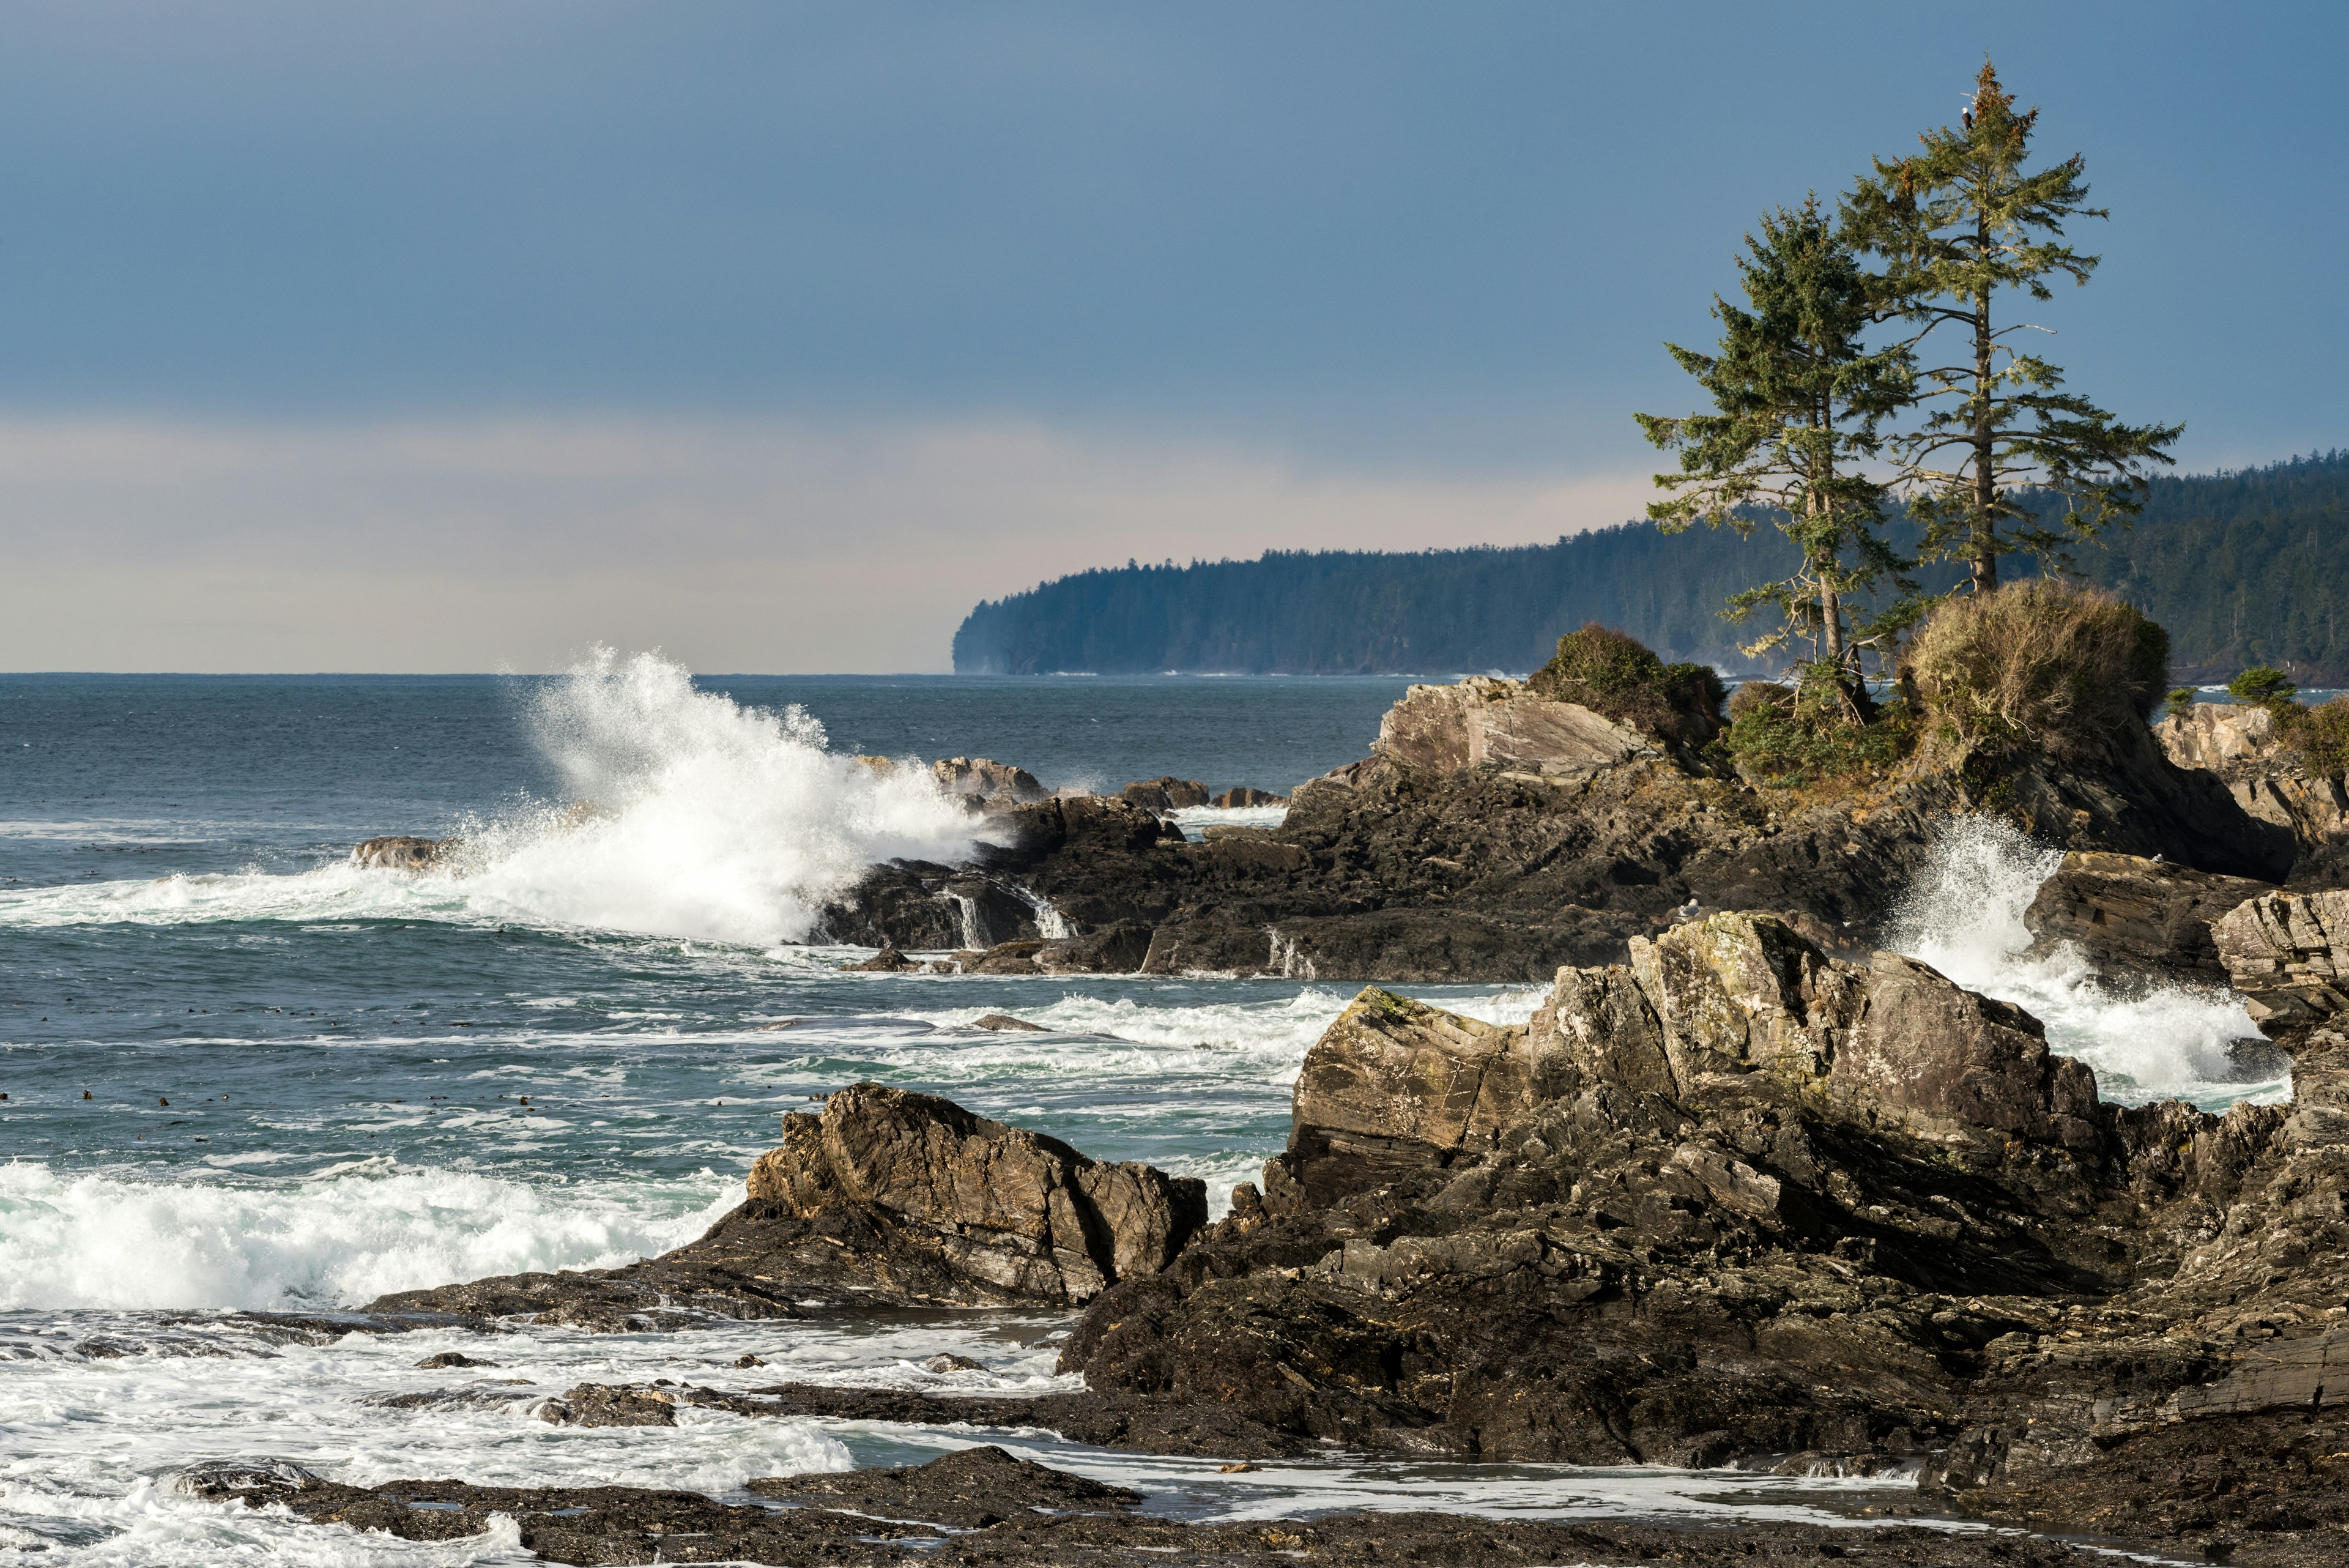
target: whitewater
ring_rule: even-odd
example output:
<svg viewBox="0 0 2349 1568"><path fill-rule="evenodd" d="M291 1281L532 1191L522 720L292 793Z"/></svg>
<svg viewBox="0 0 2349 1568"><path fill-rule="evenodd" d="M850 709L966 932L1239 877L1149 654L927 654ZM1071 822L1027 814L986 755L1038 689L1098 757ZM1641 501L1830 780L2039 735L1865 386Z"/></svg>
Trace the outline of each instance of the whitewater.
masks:
<svg viewBox="0 0 2349 1568"><path fill-rule="evenodd" d="M530 1411L576 1381L826 1381L973 1392L1051 1389L1062 1317L1038 1312L898 1314L870 1323L740 1324L676 1335L340 1334L251 1314L335 1313L385 1293L488 1274L614 1264L682 1243L730 1207L781 1114L859 1078L927 1089L1107 1158L1143 1159L1208 1181L1216 1204L1283 1142L1297 1068L1352 986L1202 977L951 977L843 972L858 951L809 944L817 909L874 858L967 854L972 824L914 768L873 769L855 756L1003 755L1058 784L1182 774L1281 790L1361 753L1402 682L728 682L723 691L658 658L599 652L550 682L0 682L9 746L0 785L0 1564L529 1562L511 1538L429 1545L328 1532L178 1495L174 1470L209 1459L283 1459L358 1482L424 1474L547 1486L599 1479L728 1493L751 1476L924 1459L972 1436L869 1424L754 1420L696 1409L678 1429L554 1428ZM1892 929L1893 945L2042 1017L2056 1047L2090 1062L2109 1098L2277 1099L2286 1087L2232 1048L2255 1031L2231 998L2175 987L2111 988L2065 951L2033 956L2021 918L2053 857L1994 824L1968 823L1947 838ZM1339 1459L1226 1477L1210 1463L1103 1453L1030 1434L1008 1441L1030 1457L1143 1489L1155 1508L1195 1517L1267 1517L1331 1505L1848 1520L1898 1484L1670 1471L1407 1465ZM401 830L461 837L462 851L422 877L355 867L357 838ZM1414 995L1495 1022L1522 1022L1540 1001L1527 987L1412 987ZM386 1396L472 1384L513 1398L450 1411L388 1409ZM498 1365L453 1374L414 1364L459 1347ZM995 1011L1043 1024L1031 1034L974 1028ZM925 1371L941 1350L978 1361L978 1371Z"/></svg>

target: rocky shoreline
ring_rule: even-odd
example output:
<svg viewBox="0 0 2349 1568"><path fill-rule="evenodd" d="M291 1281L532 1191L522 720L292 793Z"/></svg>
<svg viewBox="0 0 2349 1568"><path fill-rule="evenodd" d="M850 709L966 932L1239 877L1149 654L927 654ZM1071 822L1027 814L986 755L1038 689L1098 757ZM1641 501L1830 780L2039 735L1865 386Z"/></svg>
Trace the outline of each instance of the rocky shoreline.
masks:
<svg viewBox="0 0 2349 1568"><path fill-rule="evenodd" d="M425 1540L478 1532L500 1514L555 1561L953 1562L1712 1562L2075 1563L2092 1537L2173 1559L2296 1567L2349 1558L2349 920L2338 782L2298 777L2249 711L2198 711L2064 763L2029 756L1994 772L1917 764L1826 798L1773 790L1699 764L1666 742L1504 681L1414 690L1389 718L1374 756L1299 791L1282 828L1185 840L1146 799L975 795L998 843L977 866L880 867L833 910L834 934L895 953L964 945L958 966L995 973L1143 971L1544 981L1547 998L1527 1024L1495 1026L1369 987L1306 1054L1287 1146L1211 1225L1200 1184L1084 1154L932 1096L856 1084L790 1117L734 1210L694 1244L623 1269L482 1280L382 1298L363 1310L370 1329L528 1321L635 1332L904 1305L1036 1305L1081 1312L1059 1357L1083 1393L972 1397L742 1380L740 1386L584 1385L532 1407L556 1424L665 1426L695 1406L750 1416L1052 1430L1081 1445L1247 1464L1352 1450L1416 1459L1648 1465L1912 1479L1918 1513L2030 1532L1540 1523L1366 1512L1267 1524L1186 1524L1134 1513L1130 1498L980 1447L916 1469L751 1481L770 1507L618 1487L533 1492L439 1480L357 1488L254 1466L191 1475L191 1490ZM2233 987L2292 1092L2282 1105L2106 1104L2086 1065L2050 1051L2039 1021L1868 941L1942 825L1989 810L2068 850L2026 922L2115 977ZM958 758L967 781L1017 773Z"/></svg>

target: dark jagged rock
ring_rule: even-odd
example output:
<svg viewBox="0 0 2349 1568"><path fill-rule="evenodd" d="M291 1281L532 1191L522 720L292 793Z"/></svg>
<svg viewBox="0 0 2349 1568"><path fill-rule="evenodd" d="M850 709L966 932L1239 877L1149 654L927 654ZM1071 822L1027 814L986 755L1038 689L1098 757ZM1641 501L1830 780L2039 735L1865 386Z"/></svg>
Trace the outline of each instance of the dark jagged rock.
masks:
<svg viewBox="0 0 2349 1568"><path fill-rule="evenodd" d="M2328 1467L2348 1464L2311 1433L2349 1427L2349 1038L2315 1027L2298 1048L2292 1104L2208 1114L2177 1102L2130 1109L2099 1104L2085 1066L2049 1054L2035 1021L1895 955L1839 959L1771 917L1720 916L1637 945L1632 964L1565 972L1530 1025L1495 1028L1368 992L1308 1054L1288 1151L1165 1272L1113 1287L1089 1309L1061 1358L1097 1393L1228 1407L1277 1432L1389 1451L1588 1463L1920 1465L1937 1505L2034 1528L2174 1535L2262 1530L2263 1562L2321 1562L2349 1545ZM2251 1486L2239 1442L2277 1456Z"/></svg>
<svg viewBox="0 0 2349 1568"><path fill-rule="evenodd" d="M1083 961L1102 971L1133 961L1146 973L1212 972L1394 981L1544 981L1560 966L1607 962L1633 937L1654 934L1692 897L1703 908L1799 911L1837 931L1868 932L1881 925L1953 817L1990 809L2046 843L2147 857L2215 874L2279 881L2292 864L2292 835L2245 814L2217 774L2173 766L2141 726L2104 737L2083 757L1916 757L1891 774L1832 792L1778 790L1733 779L1686 748L1511 682L1479 678L1451 687L1417 687L1388 715L1371 756L1299 787L1279 828L1186 842L1152 810L1120 798L1044 801L995 819L982 857L985 883L1049 904L1081 937L1121 925L1151 933ZM947 867L879 867L827 917L835 940L959 946L942 910ZM988 941L1038 943L1003 961L1017 972L1057 972L1078 950L1017 919L988 927Z"/></svg>
<svg viewBox="0 0 2349 1568"><path fill-rule="evenodd" d="M862 1084L830 1096L821 1116L795 1113L783 1118L783 1145L759 1160L747 1181L748 1199L693 1244L618 1269L506 1276L382 1297L364 1310L374 1314L429 1314L472 1321L515 1316L604 1331L687 1326L708 1318L767 1319L801 1316L801 1302L914 1304L1076 1303L1111 1282L1163 1266L1206 1221L1205 1188L1195 1179L1172 1179L1146 1165L1097 1163L1058 1141L975 1116L947 1100Z"/></svg>
<svg viewBox="0 0 2349 1568"><path fill-rule="evenodd" d="M1288 797L1247 786L1236 786L1213 798L1212 805L1220 809L1251 808L1286 805Z"/></svg>
<svg viewBox="0 0 2349 1568"><path fill-rule="evenodd" d="M1129 1511L1126 1493L988 1449L971 1449L907 1469L750 1480L749 1490L802 1504L786 1509L724 1505L695 1493L622 1487L481 1488L453 1480L392 1480L368 1489L333 1482L286 1464L195 1466L181 1473L181 1490L209 1501L285 1506L301 1519L418 1541L454 1541L485 1532L498 1514L513 1521L522 1546L543 1560L575 1564L747 1562L792 1568L921 1563L1083 1568L1146 1563L1222 1568L1289 1568L1299 1560L1333 1568L1383 1568L1402 1562L1439 1568L1531 1568L1539 1563L1633 1564L1663 1560L1694 1568L1814 1568L1819 1562L1859 1558L1892 1568L2095 1568L2109 1559L2068 1542L1891 1525L1863 1530L1751 1519L1725 1528L1635 1521L1495 1520L1423 1511L1338 1513L1310 1519L1195 1523Z"/></svg>
<svg viewBox="0 0 2349 1568"><path fill-rule="evenodd" d="M1122 800L1160 814L1210 804L1210 794L1203 783L1164 775L1154 781L1140 781L1128 784L1120 794Z"/></svg>
<svg viewBox="0 0 2349 1568"><path fill-rule="evenodd" d="M2068 941L2106 975L2225 984L2229 974L2210 937L2210 924L2249 898L2271 890L2270 885L2251 879L2221 876L2137 857L2094 851L2072 851L2039 890L2023 919L2034 938L2034 953Z"/></svg>
<svg viewBox="0 0 2349 1568"><path fill-rule="evenodd" d="M1143 1501L1139 1493L1020 1459L997 1447L980 1445L919 1465L752 1480L747 1488L756 1494L810 1506L850 1509L868 1516L915 1520L973 1530L999 1524L1024 1511L1076 1512L1130 1507Z"/></svg>
<svg viewBox="0 0 2349 1568"><path fill-rule="evenodd" d="M943 759L932 764L931 774L945 793L987 808L1002 809L1047 798L1050 793L1026 770L987 758L957 757Z"/></svg>

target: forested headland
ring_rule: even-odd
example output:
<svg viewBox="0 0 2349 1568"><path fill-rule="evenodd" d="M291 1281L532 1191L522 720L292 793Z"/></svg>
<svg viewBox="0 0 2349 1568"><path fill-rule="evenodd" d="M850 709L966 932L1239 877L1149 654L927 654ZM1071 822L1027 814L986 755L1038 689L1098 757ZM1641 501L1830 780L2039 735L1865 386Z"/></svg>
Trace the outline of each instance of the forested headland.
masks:
<svg viewBox="0 0 2349 1568"><path fill-rule="evenodd" d="M1627 631L1671 659L1708 662L1733 673L1778 666L1738 652L1752 629L1727 623L1719 613L1733 593L1795 568L1797 547L1776 529L1662 531L1643 521L1574 535L1545 546L1452 548L1414 553L1268 552L1257 560L1127 566L1081 572L973 608L953 639L957 671L991 673L1195 671L1300 674L1525 672L1548 660L1561 634L1593 620ZM2178 680L2223 680L2249 665L2275 665L2306 686L2349 685L2349 451L2332 451L2251 470L2152 479L2136 524L2075 550L2078 574L2134 605L2169 629ZM1964 562L1940 562L1917 574L1929 592L1961 582ZM1914 547L1914 526L1896 519L1887 532L1896 548Z"/></svg>

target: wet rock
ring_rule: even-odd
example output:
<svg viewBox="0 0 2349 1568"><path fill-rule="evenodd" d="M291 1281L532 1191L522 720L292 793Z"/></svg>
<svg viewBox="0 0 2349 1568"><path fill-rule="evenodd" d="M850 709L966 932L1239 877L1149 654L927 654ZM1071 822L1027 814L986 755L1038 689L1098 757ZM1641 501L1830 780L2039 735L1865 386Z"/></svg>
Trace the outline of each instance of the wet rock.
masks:
<svg viewBox="0 0 2349 1568"><path fill-rule="evenodd" d="M956 1371L969 1371L984 1370L983 1365L973 1358L952 1353L941 1353L931 1356L922 1363L924 1369L934 1374L942 1375Z"/></svg>
<svg viewBox="0 0 2349 1568"><path fill-rule="evenodd" d="M535 1411L538 1419L552 1425L590 1428L675 1426L678 1396L663 1388L595 1385L577 1385L558 1399L545 1400Z"/></svg>
<svg viewBox="0 0 2349 1568"><path fill-rule="evenodd" d="M453 850L460 841L456 839L433 839L412 836L387 836L367 839L353 847L349 862L358 868L420 871L436 865Z"/></svg>
<svg viewBox="0 0 2349 1568"><path fill-rule="evenodd" d="M751 1480L746 1488L753 1493L809 1506L843 1508L882 1518L910 1519L969 1530L985 1529L1022 1513L1040 1511L1061 1513L1129 1508L1142 1501L1139 1492L1052 1469L989 1445L963 1449L921 1465Z"/></svg>
<svg viewBox="0 0 2349 1568"><path fill-rule="evenodd" d="M1147 957L1152 935L1149 928L1133 920L1118 920L1100 929L1068 939L1045 942L1037 949L1031 960L1039 971L1045 973L1133 973L1142 969Z"/></svg>
<svg viewBox="0 0 2349 1568"><path fill-rule="evenodd" d="M988 759L959 757L943 759L932 764L932 774L946 794L965 798L975 804L1006 806L1029 804L1049 798L1050 793L1026 770Z"/></svg>
<svg viewBox="0 0 2349 1568"><path fill-rule="evenodd" d="M434 1369L471 1367L479 1368L496 1367L496 1362L469 1356L460 1352L447 1351L425 1357L414 1365L419 1369Z"/></svg>
<svg viewBox="0 0 2349 1568"><path fill-rule="evenodd" d="M1210 795L1203 783L1165 775L1156 780L1130 783L1119 793L1124 801L1154 812L1162 813L1210 805Z"/></svg>
<svg viewBox="0 0 2349 1568"><path fill-rule="evenodd" d="M2210 929L2217 952L2256 1023L2272 1037L2286 1038L2320 1023L2349 1013L2349 888L2304 893L2271 892L2248 899L2220 918Z"/></svg>
<svg viewBox="0 0 2349 1568"><path fill-rule="evenodd" d="M988 1013L973 1021L970 1027L989 1032L1048 1032L1048 1027L1012 1016L999 1013Z"/></svg>
<svg viewBox="0 0 2349 1568"><path fill-rule="evenodd" d="M1211 805L1223 809L1254 808L1286 805L1288 797L1247 786L1235 786L1214 797Z"/></svg>
<svg viewBox="0 0 2349 1568"><path fill-rule="evenodd" d="M1156 1272L1206 1223L1205 1189L1197 1179L1170 1178L1146 1165L1096 1163L1055 1139L981 1118L943 1099L861 1084L830 1096L820 1117L799 1114L783 1117L783 1143L754 1165L747 1186L751 1199L776 1201L811 1222L838 1210L865 1214L892 1238L891 1252L912 1254L960 1280L971 1300L1083 1302L1117 1279Z"/></svg>
<svg viewBox="0 0 2349 1568"><path fill-rule="evenodd" d="M1729 1527L1637 1521L1499 1520L1429 1511L1371 1511L1198 1524L1133 1511L1124 1492L996 1452L972 1449L913 1468L753 1480L749 1489L800 1504L789 1509L723 1505L696 1493L620 1487L507 1489L448 1480L393 1480L367 1489L252 1469L236 1477L254 1485L208 1487L207 1500L288 1508L300 1519L429 1542L481 1536L500 1515L511 1521L523 1548L543 1560L578 1564L744 1562L799 1568L842 1564L955 1563L1069 1568L1143 1563L1222 1568L1288 1568L1299 1560L1337 1568L1382 1568L1403 1562L1440 1568L1533 1568L1536 1564L1670 1562L1693 1568L1811 1568L1822 1562L1857 1557L1892 1568L2094 1568L2110 1559L2071 1542L1982 1531L1965 1533L1888 1523L1866 1530L1746 1518ZM2302 1568L2330 1560L2314 1554L2260 1558L2272 1568ZM917 1522L935 1513L983 1523ZM1889 1498L1876 1511L1907 1511Z"/></svg>
<svg viewBox="0 0 2349 1568"><path fill-rule="evenodd" d="M2209 925L2248 898L2271 890L2268 885L2248 878L2226 877L2137 857L2091 851L2071 851L2039 890L2023 919L2034 940L2034 957L2069 941L2106 975L2170 981L2189 980L2224 984L2229 976L2210 937Z"/></svg>
<svg viewBox="0 0 2349 1568"><path fill-rule="evenodd" d="M923 967L918 961L909 959L894 945L884 948L872 958L841 966L844 972L901 972Z"/></svg>

